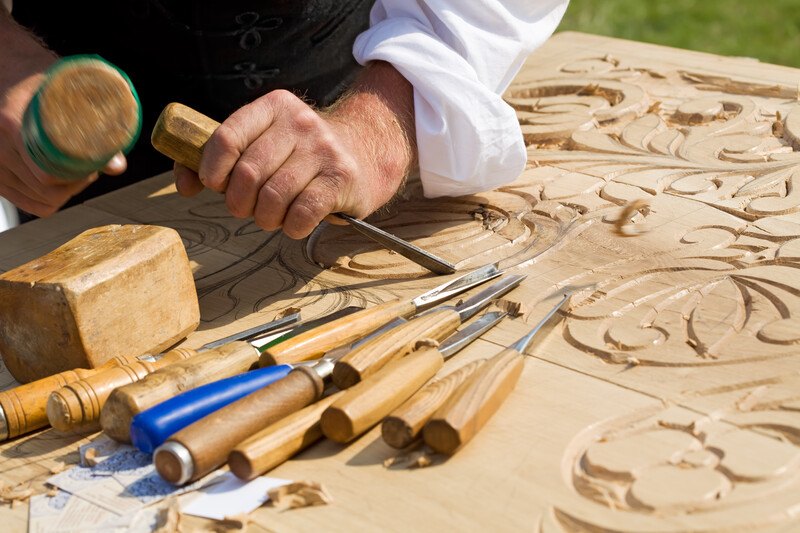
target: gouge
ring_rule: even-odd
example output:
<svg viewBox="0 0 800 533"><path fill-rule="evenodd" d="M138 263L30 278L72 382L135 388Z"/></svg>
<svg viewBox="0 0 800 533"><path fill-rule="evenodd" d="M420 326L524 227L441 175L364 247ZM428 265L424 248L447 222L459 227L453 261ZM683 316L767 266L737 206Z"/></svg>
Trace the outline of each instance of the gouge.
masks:
<svg viewBox="0 0 800 533"><path fill-rule="evenodd" d="M52 426L61 431L92 429L96 426L103 406L114 389L136 382L149 374L176 362L185 360L200 353L212 350L231 342L255 339L271 332L279 332L291 327L300 317L300 313L293 313L279 319L242 331L219 340L208 343L197 349L178 348L157 356L143 356L124 365L117 365L104 371L86 375L49 392L49 397L43 396L46 407L46 418Z"/></svg>
<svg viewBox="0 0 800 533"><path fill-rule="evenodd" d="M161 153L192 170L198 172L205 144L220 124L212 119L182 104L172 103L167 105L158 118L151 136L152 145ZM336 213L337 217L348 222L363 235L411 260L421 266L437 274L453 274L456 270L454 265L412 244L371 225L342 213Z"/></svg>
<svg viewBox="0 0 800 533"><path fill-rule="evenodd" d="M117 388L110 392L105 403L100 410L100 424L108 436L122 442L130 442L130 425L133 417L144 410L166 400L179 393L211 382L245 372L257 364L259 356L259 350L246 341L234 341L205 352L200 353L184 361L178 362L150 374L138 381ZM359 311L360 307L350 307L297 326L294 330L309 331L332 320L337 320ZM284 374L272 376L277 379L289 371L291 367L284 367L280 369Z"/></svg>
<svg viewBox="0 0 800 533"><path fill-rule="evenodd" d="M464 383L455 392L424 426L423 433L424 442L439 453L452 454L471 440L486 423L502 404L516 384L522 372L525 351L536 334L551 323L551 320L570 298L567 293L559 302L531 331L516 342L487 361Z"/></svg>
<svg viewBox="0 0 800 533"><path fill-rule="evenodd" d="M502 279L457 306L443 306L424 313L360 346L343 357L336 363L333 373L333 382L341 389L349 388L368 376L374 373L392 360L399 358L413 350L417 342L424 339L439 341L453 333L459 325L473 316L490 303L519 285L526 276L514 275Z"/></svg>
<svg viewBox="0 0 800 533"><path fill-rule="evenodd" d="M321 428L324 435L335 442L346 443L361 435L415 393L442 368L444 362L497 323L505 316L505 312L490 312L463 330L450 337L437 348L427 347L417 350L402 358L392 361L375 373L345 391L343 395L330 405L321 415Z"/></svg>
<svg viewBox="0 0 800 533"><path fill-rule="evenodd" d="M263 347L260 362L261 366L296 362L318 358L331 349L354 341L386 324L397 317L407 317L433 306L467 290L494 278L502 274L495 264L490 264L447 282L411 300L394 300L366 309L346 318L331 322L322 327L293 337L276 345L267 344Z"/></svg>
<svg viewBox="0 0 800 533"><path fill-rule="evenodd" d="M210 415L184 428L173 435L154 451L154 461L157 471L168 482L179 485L198 479L225 463L230 451L238 444L263 428L298 410L320 399L325 389L324 380L332 372L333 362L324 359L312 367L300 366L294 369L285 377L222 408Z"/></svg>

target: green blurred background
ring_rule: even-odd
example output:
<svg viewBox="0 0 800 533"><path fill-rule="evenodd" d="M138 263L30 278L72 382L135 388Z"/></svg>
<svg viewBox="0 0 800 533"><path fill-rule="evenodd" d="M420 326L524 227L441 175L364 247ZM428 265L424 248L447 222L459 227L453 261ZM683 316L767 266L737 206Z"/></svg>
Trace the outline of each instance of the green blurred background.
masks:
<svg viewBox="0 0 800 533"><path fill-rule="evenodd" d="M557 31L571 30L616 37L731 56L753 57L765 62L800 67L800 0L571 0L565 16Z"/></svg>

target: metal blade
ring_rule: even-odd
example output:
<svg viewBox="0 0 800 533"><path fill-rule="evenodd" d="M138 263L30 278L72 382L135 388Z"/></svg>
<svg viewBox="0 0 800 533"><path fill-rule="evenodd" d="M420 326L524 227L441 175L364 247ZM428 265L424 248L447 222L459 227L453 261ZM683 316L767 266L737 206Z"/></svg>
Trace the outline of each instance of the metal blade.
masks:
<svg viewBox="0 0 800 533"><path fill-rule="evenodd" d="M446 360L459 351L464 348L498 323L508 314L504 311L493 311L485 314L470 325L455 333L442 342L438 349L442 354Z"/></svg>
<svg viewBox="0 0 800 533"><path fill-rule="evenodd" d="M277 335L271 335L251 341L253 346L262 352L268 348L306 331L342 317L352 314L363 309L363 307L357 306L349 306L319 318L308 321L304 321L288 331Z"/></svg>
<svg viewBox="0 0 800 533"><path fill-rule="evenodd" d="M416 307L418 312L428 308L436 304L446 300L468 289L501 275L502 271L497 268L497 263L483 266L469 273L447 282L413 299L412 302Z"/></svg>
<svg viewBox="0 0 800 533"><path fill-rule="evenodd" d="M434 273L442 275L455 273L456 269L454 265L414 245L363 221L342 213L335 213L334 215L350 223L353 228L363 235L373 240L388 249L392 250Z"/></svg>
<svg viewBox="0 0 800 533"><path fill-rule="evenodd" d="M479 293L455 307L461 318L462 322L470 318L479 312L484 307L493 300L509 292L520 284L526 277L525 275L513 275L505 278L498 282L493 284Z"/></svg>
<svg viewBox="0 0 800 533"><path fill-rule="evenodd" d="M286 327L299 321L301 316L301 312L295 312L284 317L240 332L229 336L206 344L199 348L198 351L204 351L212 349L234 341L247 341L269 332L276 332L276 330L284 330Z"/></svg>
<svg viewBox="0 0 800 533"><path fill-rule="evenodd" d="M524 336L509 347L521 353L524 353L534 336L547 325L560 309L568 302L570 295L569 293L563 295L563 297L528 334Z"/></svg>

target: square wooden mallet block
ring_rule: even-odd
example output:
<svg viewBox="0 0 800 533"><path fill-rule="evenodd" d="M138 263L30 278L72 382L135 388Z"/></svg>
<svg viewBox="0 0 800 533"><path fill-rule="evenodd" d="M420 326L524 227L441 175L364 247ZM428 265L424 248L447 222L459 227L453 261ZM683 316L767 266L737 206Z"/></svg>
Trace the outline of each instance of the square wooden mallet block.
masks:
<svg viewBox="0 0 800 533"><path fill-rule="evenodd" d="M141 225L109 225L88 230L44 256L0 275L0 353L11 374L20 382L27 382L72 368L94 368L114 357L157 353L179 341L196 328L199 322L199 309L196 290L186 251L177 232L165 227Z"/></svg>

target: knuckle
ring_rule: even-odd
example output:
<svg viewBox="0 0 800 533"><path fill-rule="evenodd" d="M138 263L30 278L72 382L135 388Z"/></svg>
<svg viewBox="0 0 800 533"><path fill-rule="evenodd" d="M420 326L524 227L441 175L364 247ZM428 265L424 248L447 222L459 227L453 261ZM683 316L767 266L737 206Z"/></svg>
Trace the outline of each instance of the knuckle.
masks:
<svg viewBox="0 0 800 533"><path fill-rule="evenodd" d="M227 153L239 153L239 139L236 130L229 124L223 122L212 135L209 142L214 144L220 151Z"/></svg>
<svg viewBox="0 0 800 533"><path fill-rule="evenodd" d="M231 173L231 181L237 181L244 186L252 186L261 180L261 173L258 166L246 160L241 159L236 162Z"/></svg>
<svg viewBox="0 0 800 533"><path fill-rule="evenodd" d="M314 110L306 106L305 106L294 113L293 120L294 126L298 131L306 133L320 129L321 118L319 116Z"/></svg>

